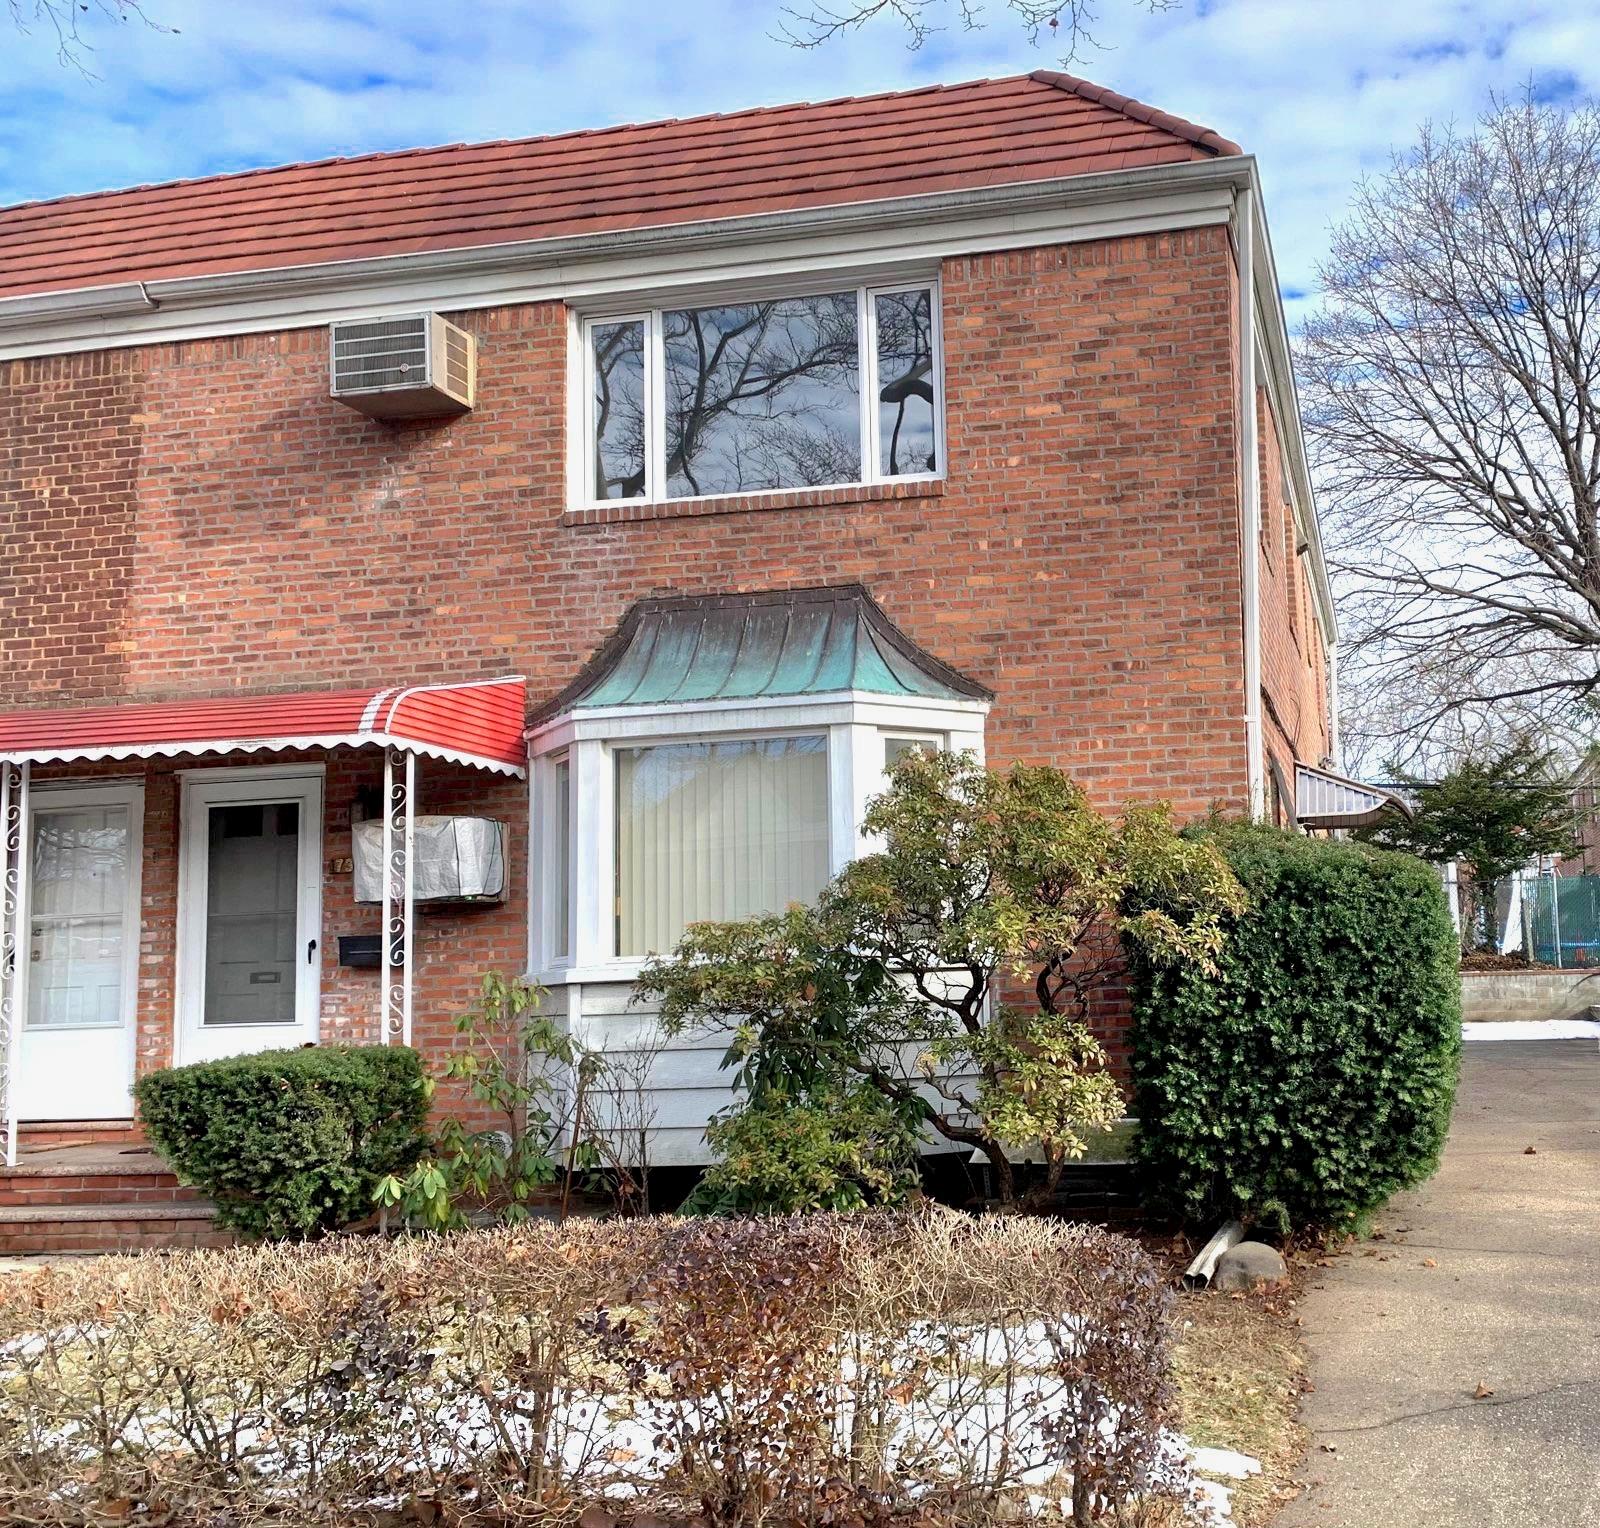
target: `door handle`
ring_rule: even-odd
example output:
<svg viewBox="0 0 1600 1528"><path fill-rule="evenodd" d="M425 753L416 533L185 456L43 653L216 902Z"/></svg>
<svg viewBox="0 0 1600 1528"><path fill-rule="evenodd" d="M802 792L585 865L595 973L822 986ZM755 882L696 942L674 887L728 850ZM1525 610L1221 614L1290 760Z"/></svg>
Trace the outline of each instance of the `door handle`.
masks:
<svg viewBox="0 0 1600 1528"><path fill-rule="evenodd" d="M318 941L314 938L308 941L307 948L307 963L311 963L318 947Z"/></svg>

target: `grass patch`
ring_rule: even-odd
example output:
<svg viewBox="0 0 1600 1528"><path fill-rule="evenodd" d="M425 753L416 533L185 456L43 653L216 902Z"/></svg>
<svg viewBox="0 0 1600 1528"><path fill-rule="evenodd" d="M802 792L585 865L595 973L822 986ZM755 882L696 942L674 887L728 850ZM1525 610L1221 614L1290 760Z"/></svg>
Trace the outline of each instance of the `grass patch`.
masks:
<svg viewBox="0 0 1600 1528"><path fill-rule="evenodd" d="M1307 1447L1308 1434L1297 1418L1299 1399L1306 1382L1306 1362L1294 1321L1291 1295L1243 1296L1209 1292L1181 1297L1173 1310L1175 1362L1184 1434L1197 1445L1236 1450L1260 1460L1262 1473L1234 1483L1233 1516L1240 1528L1255 1528L1269 1521L1298 1491L1292 1479Z"/></svg>

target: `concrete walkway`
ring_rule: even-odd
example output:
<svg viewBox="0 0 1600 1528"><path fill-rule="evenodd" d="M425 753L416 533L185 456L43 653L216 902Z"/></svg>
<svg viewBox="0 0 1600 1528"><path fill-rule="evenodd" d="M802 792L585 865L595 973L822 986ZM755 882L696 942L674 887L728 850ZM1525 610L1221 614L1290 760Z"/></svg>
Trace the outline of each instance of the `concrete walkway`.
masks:
<svg viewBox="0 0 1600 1528"><path fill-rule="evenodd" d="M1315 1391L1306 1397L1304 1416L1314 1438L1304 1473L1310 1489L1279 1519L1284 1528L1600 1528L1600 1049L1592 1039L1469 1045L1449 1143L1439 1175L1416 1191L1400 1196L1378 1219L1382 1237L1354 1249L1314 1284L1303 1306ZM1494 1394L1474 1399L1481 1384Z"/></svg>

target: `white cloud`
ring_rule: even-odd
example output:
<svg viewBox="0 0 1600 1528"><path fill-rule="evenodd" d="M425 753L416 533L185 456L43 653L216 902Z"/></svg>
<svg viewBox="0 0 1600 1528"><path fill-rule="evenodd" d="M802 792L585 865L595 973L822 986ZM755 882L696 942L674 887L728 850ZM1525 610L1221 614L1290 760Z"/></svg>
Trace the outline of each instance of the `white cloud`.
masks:
<svg viewBox="0 0 1600 1528"><path fill-rule="evenodd" d="M94 81L57 65L47 38L2 39L0 67L0 203L309 158L441 142L501 138L1015 72L1057 62L1048 46L1034 47L994 0L983 31L946 30L917 53L887 21L816 51L798 52L773 39L781 0L487 0L430 6L368 0L144 0L149 15L178 29L175 35L138 26L98 27ZM1097 35L1107 48L1073 67L1125 92L1215 127L1260 156L1282 279L1291 292L1310 291L1326 232L1359 173L1380 169L1426 117L1472 119L1493 91L1512 93L1531 81L1600 94L1600 14L1589 0L1187 0L1179 10L1152 13L1133 0L1101 0Z"/></svg>

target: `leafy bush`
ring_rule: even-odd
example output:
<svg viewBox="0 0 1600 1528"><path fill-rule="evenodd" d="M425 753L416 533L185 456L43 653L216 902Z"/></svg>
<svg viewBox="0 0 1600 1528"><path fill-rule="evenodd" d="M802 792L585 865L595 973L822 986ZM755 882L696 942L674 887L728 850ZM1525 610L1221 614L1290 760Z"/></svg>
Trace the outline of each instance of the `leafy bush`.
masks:
<svg viewBox="0 0 1600 1528"><path fill-rule="evenodd" d="M988 771L972 755L910 751L896 765L889 789L870 803L863 826L883 847L850 863L823 891L815 905L742 921L691 925L670 958L647 962L635 994L656 1001L667 1034L709 1029L732 1036L727 1055L754 1110L770 1087L792 1103L826 1109L830 1100L874 1089L898 1120L986 1154L1002 1201L1048 1202L1069 1163L1122 1112L1121 1093L1086 1022L1097 996L1120 975L1120 939L1152 959L1207 970L1243 894L1215 847L1181 837L1163 806L1130 807L1116 820L1096 812L1081 789L1057 768L1020 765ZM1012 1159L1026 1153L1043 1165L1026 1195ZM819 1143L813 1131L796 1139L809 1151ZM1019 990L1030 994L1027 1006L1006 1001Z"/></svg>
<svg viewBox="0 0 1600 1528"><path fill-rule="evenodd" d="M823 1210L855 1210L901 1203L916 1185L920 1138L917 1124L867 1085L838 1089L818 1088L794 1098L775 1088L717 1117L706 1129L706 1138L716 1157L679 1213L748 1214L795 1213Z"/></svg>
<svg viewBox="0 0 1600 1528"><path fill-rule="evenodd" d="M492 1212L509 1223L527 1217L529 1202L558 1178L557 1145L568 1128L568 1083L579 1064L596 1064L564 1029L542 1012L543 992L535 984L491 972L483 977L478 1005L457 1017L454 1027L465 1043L447 1056L443 1075L462 1084L469 1099L500 1122L494 1129L474 1130L454 1115L443 1120L426 1154L403 1176L397 1171L384 1175L375 1186L375 1200L382 1208L396 1208L406 1224L436 1230L465 1225L464 1203ZM591 1145L578 1166L597 1166Z"/></svg>
<svg viewBox="0 0 1600 1528"><path fill-rule="evenodd" d="M1456 940L1438 875L1412 856L1240 825L1211 832L1249 895L1248 907L1233 923L1210 976L1190 966L1156 965L1131 950L1138 1154L1154 1195L1192 1217L1238 1216L1284 1230L1309 1226L1345 1227L1436 1167L1452 1108L1461 1039Z"/></svg>
<svg viewBox="0 0 1600 1528"><path fill-rule="evenodd" d="M939 1212L781 1218L542 1222L434 1238L366 1239L89 1263L7 1277L0 1289L0 1520L31 1524L139 1521L230 1525L416 1522L571 1524L588 1506L658 1520L737 1524L842 1523L977 1528L1030 1516L1087 1523L1139 1499L1183 1491L1186 1471L1164 1430L1173 1408L1166 1347L1168 1293L1156 1267L1137 1245L1094 1227Z"/></svg>
<svg viewBox="0 0 1600 1528"><path fill-rule="evenodd" d="M428 1100L419 1056L408 1047L330 1047L265 1052L151 1073L137 1083L140 1113L151 1140L183 1181L199 1186L217 1206L218 1223L252 1237L303 1238L339 1228L371 1211L375 1184L386 1175L407 1171L424 1150Z"/></svg>

